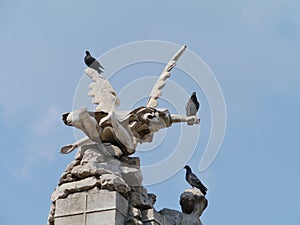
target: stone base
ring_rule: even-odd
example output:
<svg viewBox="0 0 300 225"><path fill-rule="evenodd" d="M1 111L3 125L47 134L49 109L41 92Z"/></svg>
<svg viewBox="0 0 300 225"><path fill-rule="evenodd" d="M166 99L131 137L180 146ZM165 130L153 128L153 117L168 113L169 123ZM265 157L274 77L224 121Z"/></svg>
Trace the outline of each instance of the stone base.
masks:
<svg viewBox="0 0 300 225"><path fill-rule="evenodd" d="M134 224L153 225L171 225L163 215L159 213L154 209L140 210L130 207L127 200L122 195L115 191L95 189L88 192L82 192L71 194L66 198L56 200L56 207L53 225L119 225ZM133 223L134 220L129 221L130 208L136 211L134 214L138 214L135 219L137 222Z"/></svg>
<svg viewBox="0 0 300 225"><path fill-rule="evenodd" d="M91 144L82 146L75 156L75 160L70 163L61 177L58 185L55 189L51 196L52 202L48 218L48 225L153 225L202 225L199 218L207 206L208 202L204 195L198 190L194 189L190 189L181 194L180 201L182 212L174 210L165 209L158 212L154 209L156 198L155 194L149 194L146 188L142 186L142 175L140 170L140 166L139 158L124 156L118 159L113 156L107 151L107 147L99 144Z"/></svg>
<svg viewBox="0 0 300 225"><path fill-rule="evenodd" d="M65 199L58 199L56 202L56 209L54 217L54 224L57 225L120 225L124 225L127 218L128 204L127 200L121 195L117 192L104 190L100 190L97 192L88 194L83 192L74 194Z"/></svg>

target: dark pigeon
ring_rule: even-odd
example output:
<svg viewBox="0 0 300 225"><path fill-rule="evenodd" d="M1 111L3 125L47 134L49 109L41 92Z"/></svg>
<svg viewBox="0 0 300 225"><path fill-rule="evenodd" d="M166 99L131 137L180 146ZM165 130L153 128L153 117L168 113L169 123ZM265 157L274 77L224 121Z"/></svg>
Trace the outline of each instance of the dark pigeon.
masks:
<svg viewBox="0 0 300 225"><path fill-rule="evenodd" d="M102 66L94 57L92 57L89 51L85 51L86 55L84 58L84 61L86 65L90 68L95 69L99 74L103 73L104 68Z"/></svg>
<svg viewBox="0 0 300 225"><path fill-rule="evenodd" d="M186 105L186 115L189 116L195 116L197 113L199 109L200 104L199 103L196 96L196 92L193 92ZM193 125L193 123L188 123L190 122L186 123L189 125Z"/></svg>
<svg viewBox="0 0 300 225"><path fill-rule="evenodd" d="M197 177L194 173L193 174L191 169L187 164L184 168L186 169L186 180L192 187L193 188L195 187L199 189L203 194L204 195L206 195L207 189Z"/></svg>

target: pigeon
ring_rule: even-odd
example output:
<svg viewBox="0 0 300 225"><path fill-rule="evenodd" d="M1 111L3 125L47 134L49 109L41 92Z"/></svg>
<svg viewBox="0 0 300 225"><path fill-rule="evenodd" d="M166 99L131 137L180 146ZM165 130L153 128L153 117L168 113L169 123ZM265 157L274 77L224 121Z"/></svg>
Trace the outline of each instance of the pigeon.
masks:
<svg viewBox="0 0 300 225"><path fill-rule="evenodd" d="M197 92L193 92L186 105L186 115L189 116L195 116L199 109L200 104L199 103L197 100L196 93ZM193 125L193 123L188 122L187 124L189 125Z"/></svg>
<svg viewBox="0 0 300 225"><path fill-rule="evenodd" d="M192 187L192 188L196 187L197 188L201 191L203 195L206 195L207 189L197 177L194 173L193 174L191 169L187 164L184 168L186 169L186 180Z"/></svg>
<svg viewBox="0 0 300 225"><path fill-rule="evenodd" d="M90 68L95 69L99 74L103 73L104 68L102 66L94 57L92 57L89 51L85 51L86 55L84 58L84 61L86 65Z"/></svg>

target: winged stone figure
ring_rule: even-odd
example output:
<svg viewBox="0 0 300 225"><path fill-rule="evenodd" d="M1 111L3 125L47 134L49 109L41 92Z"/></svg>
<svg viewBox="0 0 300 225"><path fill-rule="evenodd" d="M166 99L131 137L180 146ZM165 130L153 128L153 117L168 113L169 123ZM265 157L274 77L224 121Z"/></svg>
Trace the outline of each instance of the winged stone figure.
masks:
<svg viewBox="0 0 300 225"><path fill-rule="evenodd" d="M97 105L95 112L90 112L84 107L69 113L63 114L62 118L65 124L69 126L73 126L83 131L88 136L72 144L61 147L61 153L66 154L71 152L76 148L91 142L104 143L109 143L119 147L124 155L129 155L134 153L138 143L151 142L153 138L154 133L164 128L169 127L174 123L181 122L187 122L191 124L199 124L200 119L195 116L187 116L172 114L166 109L155 108L158 106L158 98L162 95L162 90L166 83L166 81L170 76L170 71L175 67L176 62L186 49L184 44L179 50L171 59L166 66L157 81L152 90L146 106L143 106L128 112L121 112L117 110L120 102L115 91L108 80L91 68L87 68L84 72L91 78L92 82L89 87L90 89L88 95L92 97L92 103Z"/></svg>

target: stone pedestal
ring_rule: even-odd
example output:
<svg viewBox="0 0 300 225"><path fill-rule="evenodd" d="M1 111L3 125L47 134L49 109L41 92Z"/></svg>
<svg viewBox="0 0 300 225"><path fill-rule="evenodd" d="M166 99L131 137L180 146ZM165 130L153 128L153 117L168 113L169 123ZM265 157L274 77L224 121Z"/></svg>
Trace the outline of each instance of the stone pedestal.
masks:
<svg viewBox="0 0 300 225"><path fill-rule="evenodd" d="M148 193L147 189L142 186L142 175L140 169L139 158L124 156L120 157L114 154L116 151L110 151L113 146L109 145L92 144L82 146L76 155L74 160L68 165L61 177L57 186L51 196L52 203L48 219L48 225L97 225L142 224L141 217L137 214L141 214L141 210L151 209L155 203L156 195ZM130 214L130 208L139 213Z"/></svg>
<svg viewBox="0 0 300 225"><path fill-rule="evenodd" d="M207 206L207 200L203 194L198 190L194 189L186 190L180 197L181 212L175 210L165 209L158 212L153 207L156 200L155 194L148 193L147 189L142 184L142 175L140 169L139 158L125 156L119 157L109 150L111 146L107 146L96 144L81 146L81 148L75 156L75 160L70 163L62 175L57 186L51 196L52 203L48 219L48 225L202 225L199 218Z"/></svg>
<svg viewBox="0 0 300 225"><path fill-rule="evenodd" d="M128 203L126 199L116 191L99 190L95 191L83 193L76 193L71 195L67 198L63 199L58 199L56 202L56 208L54 218L54 224L57 225L120 225L124 225L127 218L128 207Z"/></svg>
<svg viewBox="0 0 300 225"><path fill-rule="evenodd" d="M182 211L182 212L176 211L178 210L166 209L167 208L163 209L162 210L158 212L165 217L172 225L202 225L202 221L201 223L200 217L205 209L207 208L208 204L206 197L202 194L200 190L196 189L188 189L183 192L180 197L180 203Z"/></svg>
<svg viewBox="0 0 300 225"><path fill-rule="evenodd" d="M66 198L57 200L53 223L56 225L171 225L163 215L159 213L154 209L142 210L133 207L128 204L128 202L122 195L115 191L101 190L97 188L87 192L82 192L71 194Z"/></svg>

